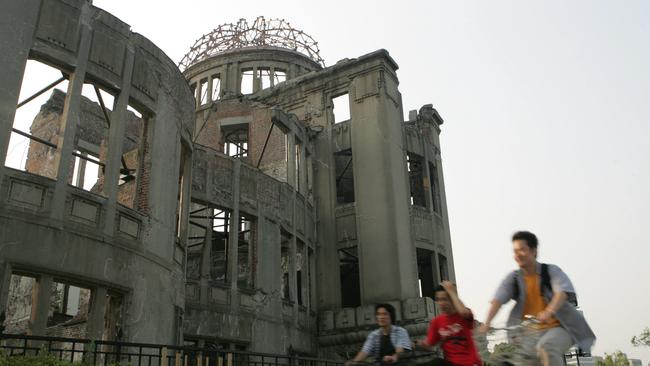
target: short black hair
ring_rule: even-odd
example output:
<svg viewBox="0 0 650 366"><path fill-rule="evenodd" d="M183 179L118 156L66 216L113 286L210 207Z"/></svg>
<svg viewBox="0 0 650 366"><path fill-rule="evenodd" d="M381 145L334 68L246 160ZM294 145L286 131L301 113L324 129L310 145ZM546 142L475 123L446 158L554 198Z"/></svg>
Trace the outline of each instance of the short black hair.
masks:
<svg viewBox="0 0 650 366"><path fill-rule="evenodd" d="M437 285L434 289L433 291L434 297L437 292L445 292L445 293L447 292L445 288L441 285Z"/></svg>
<svg viewBox="0 0 650 366"><path fill-rule="evenodd" d="M518 240L522 240L526 242L527 246L532 249L537 249L538 245L538 240L535 234L532 233L528 231L519 231L514 233L512 237L512 241Z"/></svg>
<svg viewBox="0 0 650 366"><path fill-rule="evenodd" d="M391 304L385 303L380 303L375 306L375 315L380 308L384 308L389 314L391 320L391 324L395 324L396 313L395 309Z"/></svg>

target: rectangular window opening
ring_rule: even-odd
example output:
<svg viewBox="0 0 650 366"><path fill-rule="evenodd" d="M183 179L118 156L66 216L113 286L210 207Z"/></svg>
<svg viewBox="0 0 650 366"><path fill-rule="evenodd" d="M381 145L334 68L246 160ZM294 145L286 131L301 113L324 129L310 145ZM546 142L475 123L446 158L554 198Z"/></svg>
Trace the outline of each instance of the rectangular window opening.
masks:
<svg viewBox="0 0 650 366"><path fill-rule="evenodd" d="M145 154L149 140L148 119L143 117L143 113L140 113L136 108L129 105L127 108L125 134L122 141L122 156L120 160L120 169L118 195L118 203L130 208L135 208L143 206L143 203L138 204L137 200L146 198L146 195L141 195L142 189L138 190L138 185L144 184L139 178L142 173L146 173L147 166L144 161Z"/></svg>
<svg viewBox="0 0 650 366"><path fill-rule="evenodd" d="M228 156L239 158L244 158L248 156L249 124L242 124L234 126L222 126L223 152Z"/></svg>
<svg viewBox="0 0 650 366"><path fill-rule="evenodd" d="M417 248L416 251L418 274L419 288L421 297L429 297L434 298L434 294L433 292L435 285L433 261L433 251L420 248Z"/></svg>
<svg viewBox="0 0 650 366"><path fill-rule="evenodd" d="M287 302L291 301L290 280L290 275L289 277L291 261L290 254L290 242L291 238L290 235L283 232L281 235L281 295L283 300Z"/></svg>
<svg viewBox="0 0 650 366"><path fill-rule="evenodd" d="M336 190L337 194L337 204L346 204L355 202L354 179L354 171L352 151L351 149L347 149L334 153L335 167Z"/></svg>
<svg viewBox="0 0 650 366"><path fill-rule="evenodd" d="M423 170L425 167L423 161L424 161L423 157L412 153L407 153L407 166L409 175L410 191L410 201L411 205L423 207L427 207L426 200L424 182L424 177L425 175Z"/></svg>
<svg viewBox="0 0 650 366"><path fill-rule="evenodd" d="M271 70L268 68L259 68L257 69L258 75L257 75L260 85L260 90L262 90L271 87Z"/></svg>
<svg viewBox="0 0 650 366"><path fill-rule="evenodd" d="M441 213L441 205L440 188L437 171L437 167L433 163L429 162L429 177L432 202L433 207L433 211L437 213Z"/></svg>
<svg viewBox="0 0 650 366"><path fill-rule="evenodd" d="M332 98L334 121L335 124L350 120L350 107L349 94L348 93Z"/></svg>
<svg viewBox="0 0 650 366"><path fill-rule="evenodd" d="M302 151L301 142L296 139L295 148L295 187L298 192L302 192L302 183L301 177L302 171L301 167L302 161L302 154L301 149Z"/></svg>
<svg viewBox="0 0 650 366"><path fill-rule="evenodd" d="M361 305L359 266L357 246L344 249L339 249L340 278L341 288L341 299L343 307L357 307Z"/></svg>
<svg viewBox="0 0 650 366"><path fill-rule="evenodd" d="M228 256L229 234L231 225L230 221L232 214L230 210L214 207L212 214L212 225L211 240L212 242L210 256L210 276L211 280L220 283L226 283L228 279Z"/></svg>
<svg viewBox="0 0 650 366"><path fill-rule="evenodd" d="M64 282L55 281L52 285L52 291L50 299L50 311L48 315L46 334L50 336L64 336L68 334L72 331L75 335L81 338L86 338L87 323L91 300L91 289L80 287ZM76 328L71 331L70 327Z"/></svg>
<svg viewBox="0 0 650 366"><path fill-rule="evenodd" d="M210 97L209 92L210 94L210 91L208 87L208 78L200 80L199 85L199 105L201 106L207 104Z"/></svg>
<svg viewBox="0 0 650 366"><path fill-rule="evenodd" d="M307 153L306 156L306 181L307 195L308 199L312 199L313 181L313 164L311 155Z"/></svg>
<svg viewBox="0 0 650 366"><path fill-rule="evenodd" d="M216 101L220 99L221 99L221 82L220 75L216 74L212 76L212 94L211 92L212 97L212 101Z"/></svg>
<svg viewBox="0 0 650 366"><path fill-rule="evenodd" d="M308 279L305 277L308 269L308 264L306 254L305 246L303 242L298 240L297 242L296 261L296 269L297 291L297 303L300 305L305 305L304 302L305 296L308 290Z"/></svg>
<svg viewBox="0 0 650 366"><path fill-rule="evenodd" d="M447 281L449 280L449 276L447 258L442 254L438 253L438 261L439 271L440 281Z"/></svg>
<svg viewBox="0 0 650 366"><path fill-rule="evenodd" d="M56 156L59 152L57 148L60 117L63 111L69 76L66 72L41 62L29 59L26 64L19 95L19 103L16 109L5 162L5 166L33 174L47 177L51 179L56 179L58 168L55 164Z"/></svg>
<svg viewBox="0 0 650 366"><path fill-rule="evenodd" d="M246 70L242 70L241 75L240 93L244 95L248 94L252 94L254 89L253 90L254 76L255 76L252 69L248 69Z"/></svg>
<svg viewBox="0 0 650 366"><path fill-rule="evenodd" d="M28 332L31 315L34 287L36 282L35 278L16 274L11 274L8 296L8 300L5 308L4 333L11 334L24 334Z"/></svg>
<svg viewBox="0 0 650 366"><path fill-rule="evenodd" d="M107 298L107 304L104 319L104 327L102 339L112 341L120 341L123 336L123 325L124 327L123 310L124 296L118 292L108 291L106 296Z"/></svg>
<svg viewBox="0 0 650 366"><path fill-rule="evenodd" d="M238 288L254 288L254 255L255 247L254 243L255 233L255 221L249 217L241 216L239 223L238 253L237 257L238 265Z"/></svg>
<svg viewBox="0 0 650 366"><path fill-rule="evenodd" d="M286 81L287 77L286 76L286 72L283 70L274 69L274 85L276 85L282 82Z"/></svg>
<svg viewBox="0 0 650 366"><path fill-rule="evenodd" d="M188 280L199 280L201 276L201 272L202 256L205 248L204 245L211 239L207 236L213 234L208 230L212 225L214 214L214 210L205 205L193 201L190 205L188 233L187 257L186 274Z"/></svg>

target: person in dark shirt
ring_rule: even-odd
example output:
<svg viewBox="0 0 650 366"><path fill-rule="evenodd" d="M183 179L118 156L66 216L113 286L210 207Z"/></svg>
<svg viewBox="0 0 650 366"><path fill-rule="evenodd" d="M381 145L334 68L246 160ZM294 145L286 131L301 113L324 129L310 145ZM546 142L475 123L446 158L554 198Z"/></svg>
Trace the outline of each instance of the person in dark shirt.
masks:
<svg viewBox="0 0 650 366"><path fill-rule="evenodd" d="M379 304L375 306L375 317L379 328L369 333L361 350L351 361L346 362L346 365L364 361L369 356L374 358L376 364L392 364L398 361L400 353L411 349L411 344L408 333L404 328L394 325L395 315L395 308L389 304Z"/></svg>

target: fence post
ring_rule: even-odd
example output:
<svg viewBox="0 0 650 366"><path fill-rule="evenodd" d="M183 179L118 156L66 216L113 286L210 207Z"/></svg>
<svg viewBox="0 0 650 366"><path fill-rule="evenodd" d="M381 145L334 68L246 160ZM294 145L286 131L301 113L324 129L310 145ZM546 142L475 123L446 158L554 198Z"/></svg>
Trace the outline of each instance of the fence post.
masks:
<svg viewBox="0 0 650 366"><path fill-rule="evenodd" d="M181 366L181 362L180 353L177 351L176 350L175 357L175 365L173 366Z"/></svg>
<svg viewBox="0 0 650 366"><path fill-rule="evenodd" d="M161 350L161 360L160 365L163 366L168 366L168 361L167 356L168 352L167 347L162 347Z"/></svg>
<svg viewBox="0 0 650 366"><path fill-rule="evenodd" d="M227 353L226 366L233 366L233 354L231 353Z"/></svg>

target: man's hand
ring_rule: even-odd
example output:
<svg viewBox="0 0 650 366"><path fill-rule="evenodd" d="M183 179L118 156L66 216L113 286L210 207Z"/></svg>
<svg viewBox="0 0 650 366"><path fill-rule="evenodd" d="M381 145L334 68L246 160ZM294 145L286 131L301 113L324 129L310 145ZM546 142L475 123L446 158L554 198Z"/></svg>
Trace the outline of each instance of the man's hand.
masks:
<svg viewBox="0 0 650 366"><path fill-rule="evenodd" d="M442 280L441 285L447 292L451 294L452 293L457 294L456 287L452 282L448 281L443 281Z"/></svg>
<svg viewBox="0 0 650 366"><path fill-rule="evenodd" d="M553 314L552 312L547 310L543 310L536 315L537 320L542 323L548 323L552 320L553 316Z"/></svg>
<svg viewBox="0 0 650 366"><path fill-rule="evenodd" d="M488 323L483 323L485 324L481 324L481 325L478 329L478 333L483 335L488 333L490 329L490 324Z"/></svg>
<svg viewBox="0 0 650 366"><path fill-rule="evenodd" d="M397 355L385 355L382 360L386 363L393 363L397 362L398 359Z"/></svg>

